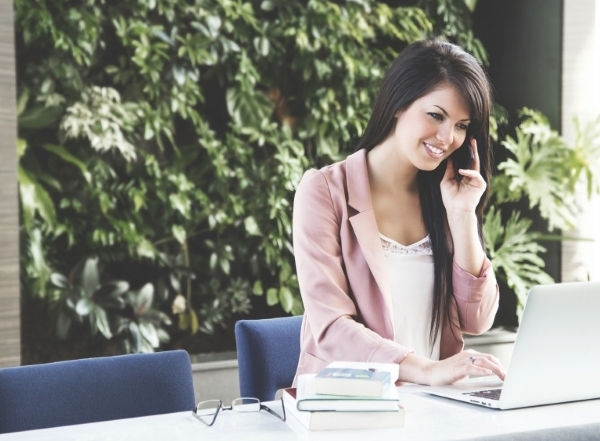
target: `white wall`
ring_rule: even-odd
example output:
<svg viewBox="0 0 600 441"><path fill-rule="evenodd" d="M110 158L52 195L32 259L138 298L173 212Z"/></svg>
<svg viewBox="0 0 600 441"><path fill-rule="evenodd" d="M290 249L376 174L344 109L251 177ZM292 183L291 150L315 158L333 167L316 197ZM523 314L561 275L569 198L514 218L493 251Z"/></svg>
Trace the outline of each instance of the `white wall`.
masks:
<svg viewBox="0 0 600 441"><path fill-rule="evenodd" d="M572 119L574 115L581 117L588 117L600 114L600 0L564 0L563 37L562 118L562 133L569 142L574 136ZM581 211L578 219L578 228L570 232L564 232L565 235L594 240L592 241L564 241L562 248L562 281L600 280L600 231L598 225L600 218L600 198L596 197L589 201L582 187L578 199Z"/></svg>

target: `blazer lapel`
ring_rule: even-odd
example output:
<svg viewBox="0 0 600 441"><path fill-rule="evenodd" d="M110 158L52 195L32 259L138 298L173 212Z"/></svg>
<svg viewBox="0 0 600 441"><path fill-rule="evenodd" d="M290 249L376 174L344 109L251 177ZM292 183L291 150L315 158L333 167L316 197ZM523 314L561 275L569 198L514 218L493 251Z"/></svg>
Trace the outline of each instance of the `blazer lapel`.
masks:
<svg viewBox="0 0 600 441"><path fill-rule="evenodd" d="M346 176L348 192L348 204L358 212L354 215L348 217L366 261L381 292L388 312L386 324L390 337L394 338L394 330L392 312L393 311L388 270L380 240L378 227L372 205L366 160L366 151L362 150L351 155L347 159L347 165Z"/></svg>

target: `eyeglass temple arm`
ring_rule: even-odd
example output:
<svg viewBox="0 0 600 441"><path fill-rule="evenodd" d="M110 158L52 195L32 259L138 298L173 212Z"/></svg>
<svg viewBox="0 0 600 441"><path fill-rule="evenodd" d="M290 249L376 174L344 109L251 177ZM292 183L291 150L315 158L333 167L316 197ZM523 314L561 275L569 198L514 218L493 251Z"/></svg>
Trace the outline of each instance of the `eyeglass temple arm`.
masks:
<svg viewBox="0 0 600 441"><path fill-rule="evenodd" d="M282 416L278 414L267 406L261 403L260 405L261 409L265 410L283 421L286 421L286 415L285 408L283 400L283 398L281 398L281 405L283 416L282 418Z"/></svg>

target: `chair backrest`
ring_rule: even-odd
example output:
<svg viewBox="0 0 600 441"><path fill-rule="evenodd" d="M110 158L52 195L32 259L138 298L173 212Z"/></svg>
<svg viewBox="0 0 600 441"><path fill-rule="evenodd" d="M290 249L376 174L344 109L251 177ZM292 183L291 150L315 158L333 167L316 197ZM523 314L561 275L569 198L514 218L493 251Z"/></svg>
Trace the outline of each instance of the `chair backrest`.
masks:
<svg viewBox="0 0 600 441"><path fill-rule="evenodd" d="M4 433L102 421L192 410L195 404L190 357L184 350L128 355L78 360L0 369L0 433Z"/></svg>
<svg viewBox="0 0 600 441"><path fill-rule="evenodd" d="M297 368L300 352L300 332L302 320L301 316L270 319L256 320L239 320L235 326L235 334L239 369L240 391L242 397L254 397L264 401L273 400L278 389L291 386Z"/></svg>

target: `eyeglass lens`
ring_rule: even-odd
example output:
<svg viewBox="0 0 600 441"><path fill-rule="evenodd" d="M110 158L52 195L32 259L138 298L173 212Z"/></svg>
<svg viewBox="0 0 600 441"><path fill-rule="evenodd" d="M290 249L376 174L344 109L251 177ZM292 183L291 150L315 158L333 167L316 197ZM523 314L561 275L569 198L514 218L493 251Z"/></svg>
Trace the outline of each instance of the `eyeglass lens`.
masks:
<svg viewBox="0 0 600 441"><path fill-rule="evenodd" d="M261 410L260 401L255 398L238 398L233 400L231 406L231 410L237 412L257 412Z"/></svg>
<svg viewBox="0 0 600 441"><path fill-rule="evenodd" d="M231 410L235 412L257 412L263 409L284 421L286 420L285 413L285 409L283 405L283 400L281 401L283 414L282 417L266 406L262 405L260 401L256 398L238 398L233 400L230 407L223 407L221 400L211 400L200 402L193 413L205 424L209 426L213 425L218 415L221 410Z"/></svg>

